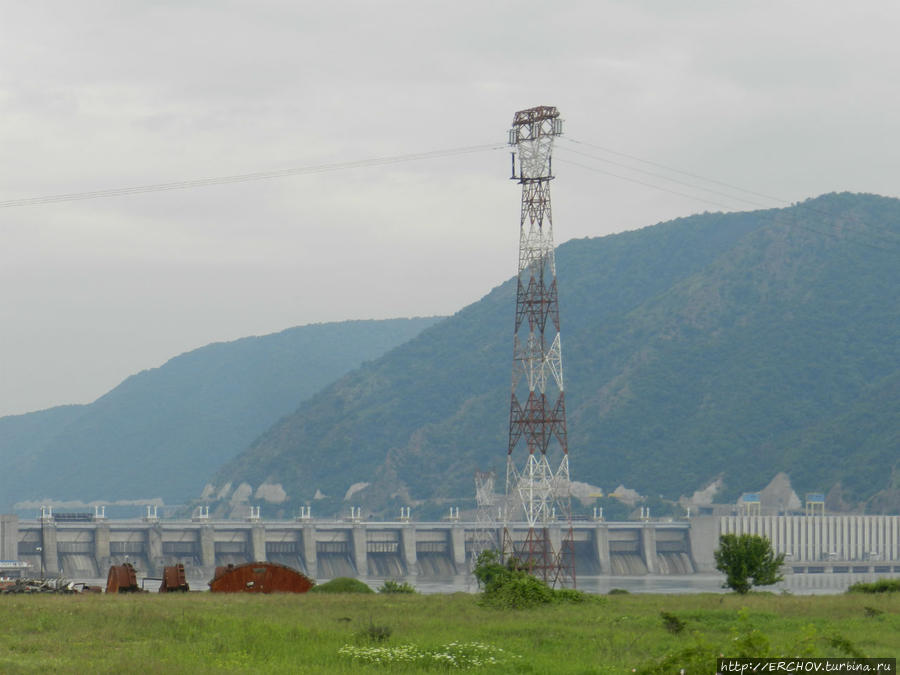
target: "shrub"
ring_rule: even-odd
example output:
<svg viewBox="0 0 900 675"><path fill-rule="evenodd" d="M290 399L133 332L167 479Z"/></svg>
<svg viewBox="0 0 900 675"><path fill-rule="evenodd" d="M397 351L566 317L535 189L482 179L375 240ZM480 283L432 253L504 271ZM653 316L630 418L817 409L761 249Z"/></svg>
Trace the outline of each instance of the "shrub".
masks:
<svg viewBox="0 0 900 675"><path fill-rule="evenodd" d="M347 577L337 577L323 584L314 586L310 591L316 593L375 593L372 589L363 582L353 578Z"/></svg>
<svg viewBox="0 0 900 675"><path fill-rule="evenodd" d="M709 672L711 650L706 645L696 644L667 654L659 659L641 666L638 670L642 675L670 675L674 673L700 673ZM714 665L716 660L712 659Z"/></svg>
<svg viewBox="0 0 900 675"><path fill-rule="evenodd" d="M848 593L869 593L873 594L878 593L900 592L900 579L880 579L872 583L859 582L851 585L847 590Z"/></svg>
<svg viewBox="0 0 900 675"><path fill-rule="evenodd" d="M417 593L416 589L408 583L391 580L386 580L382 586L378 588L378 593L389 593L412 594Z"/></svg>
<svg viewBox="0 0 900 675"><path fill-rule="evenodd" d="M844 636L840 635L833 635L826 638L828 645L833 648L837 649L851 657L858 658L865 658L866 654L861 651L857 646Z"/></svg>
<svg viewBox="0 0 900 675"><path fill-rule="evenodd" d="M495 551L487 550L478 555L473 573L483 590L482 603L503 608L521 609L533 607L554 602L584 602L586 597L582 592L572 589L553 590L543 581L536 578L523 568L517 559L513 558L508 559L505 565L501 563L499 554Z"/></svg>
<svg viewBox="0 0 900 675"><path fill-rule="evenodd" d="M665 629L674 634L677 634L682 632L686 626L685 622L681 619L674 615L665 611L661 611L660 613Z"/></svg>
<svg viewBox="0 0 900 675"><path fill-rule="evenodd" d="M360 641L367 642L382 642L387 640L392 634L392 627L385 625L377 625L370 621L369 625L365 628L357 633L357 637Z"/></svg>
<svg viewBox="0 0 900 675"><path fill-rule="evenodd" d="M515 609L524 609L550 603L554 600L554 592L542 581L523 572L510 578L501 584L494 587L490 592L486 591L484 598L487 603L499 607Z"/></svg>
<svg viewBox="0 0 900 675"><path fill-rule="evenodd" d="M505 566L500 561L500 556L498 552L493 550L485 550L480 553L477 558L473 573L479 585L485 592L489 592L495 587L509 580L515 570L515 559L511 558Z"/></svg>

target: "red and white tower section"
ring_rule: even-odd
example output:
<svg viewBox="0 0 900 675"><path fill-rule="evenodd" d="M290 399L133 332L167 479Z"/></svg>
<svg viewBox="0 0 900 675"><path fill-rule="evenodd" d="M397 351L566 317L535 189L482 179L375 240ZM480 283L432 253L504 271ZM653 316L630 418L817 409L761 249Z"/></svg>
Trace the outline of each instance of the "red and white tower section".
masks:
<svg viewBox="0 0 900 675"><path fill-rule="evenodd" d="M513 147L513 177L522 185L518 272L510 406L503 555L513 556L544 580L574 583L566 412L550 189L553 139L562 133L562 122L556 107L540 106L515 113L508 143ZM513 536L512 522L524 522L528 530L525 540Z"/></svg>

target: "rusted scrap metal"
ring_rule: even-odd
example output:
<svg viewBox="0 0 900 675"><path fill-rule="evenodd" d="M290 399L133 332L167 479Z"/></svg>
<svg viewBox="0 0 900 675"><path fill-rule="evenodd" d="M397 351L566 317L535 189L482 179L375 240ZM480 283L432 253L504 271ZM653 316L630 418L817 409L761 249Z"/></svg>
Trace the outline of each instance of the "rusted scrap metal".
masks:
<svg viewBox="0 0 900 675"><path fill-rule="evenodd" d="M91 585L84 582L78 582L74 584L75 591L79 593L85 593L98 594L103 593L103 587L96 585Z"/></svg>
<svg viewBox="0 0 900 675"><path fill-rule="evenodd" d="M52 593L69 594L78 592L73 583L61 577L55 578L40 579L36 578L22 578L16 579L0 588L0 593L5 594L23 593L27 594L34 593Z"/></svg>
<svg viewBox="0 0 900 675"><path fill-rule="evenodd" d="M174 592L186 592L190 590L189 586L186 580L185 569L183 564L179 564L165 567L161 583L159 589L159 593Z"/></svg>
<svg viewBox="0 0 900 675"><path fill-rule="evenodd" d="M253 562L237 566L216 567L215 577L209 582L210 592L283 593L305 593L314 585L313 581L293 568L275 563L267 562Z"/></svg>
<svg viewBox="0 0 900 675"><path fill-rule="evenodd" d="M137 582L137 576L134 568L129 562L124 564L111 566L108 573L106 593L119 593L140 592L141 590Z"/></svg>

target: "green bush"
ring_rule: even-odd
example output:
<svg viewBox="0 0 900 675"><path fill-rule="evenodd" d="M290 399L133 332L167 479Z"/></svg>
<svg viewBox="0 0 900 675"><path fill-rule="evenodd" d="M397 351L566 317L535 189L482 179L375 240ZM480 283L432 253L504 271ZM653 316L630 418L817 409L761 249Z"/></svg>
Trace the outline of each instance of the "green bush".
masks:
<svg viewBox="0 0 900 675"><path fill-rule="evenodd" d="M505 565L500 562L500 555L497 551L491 550L484 550L477 557L473 573L479 585L485 592L489 592L497 586L502 584L510 578L515 570L515 560L511 558Z"/></svg>
<svg viewBox="0 0 900 675"><path fill-rule="evenodd" d="M554 591L543 582L524 572L513 576L501 584L494 587L490 593L485 592L485 600L487 604L500 607L514 609L526 609L553 602L554 598Z"/></svg>
<svg viewBox="0 0 900 675"><path fill-rule="evenodd" d="M413 586L406 582L400 582L392 580L386 580L382 586L378 588L378 593L390 593L413 594L417 593L416 589Z"/></svg>
<svg viewBox="0 0 900 675"><path fill-rule="evenodd" d="M900 592L900 579L880 579L872 583L859 582L851 585L847 590L848 593L881 593Z"/></svg>
<svg viewBox="0 0 900 675"><path fill-rule="evenodd" d="M315 593L364 593L371 594L375 592L365 583L354 578L346 577L337 577L323 584L315 586L309 591Z"/></svg>
<svg viewBox="0 0 900 675"><path fill-rule="evenodd" d="M511 557L504 564L500 562L500 555L497 551L487 550L478 555L473 573L483 590L482 600L483 604L505 608L522 609L550 603L554 598L554 592L544 582L537 579L520 567L519 561Z"/></svg>
<svg viewBox="0 0 900 675"><path fill-rule="evenodd" d="M491 606L515 609L529 608L554 602L584 602L586 597L582 592L572 589L553 590L543 581L536 578L514 558L509 558L505 564L501 564L499 552L489 550L481 553L477 559L473 573L483 590L482 603Z"/></svg>
<svg viewBox="0 0 900 675"><path fill-rule="evenodd" d="M370 620L369 625L356 634L357 640L361 642L383 642L390 638L393 630L390 626L384 625L378 625Z"/></svg>
<svg viewBox="0 0 900 675"><path fill-rule="evenodd" d="M671 633L676 634L680 633L685 629L686 625L684 621L671 613L662 610L660 613L664 628Z"/></svg>

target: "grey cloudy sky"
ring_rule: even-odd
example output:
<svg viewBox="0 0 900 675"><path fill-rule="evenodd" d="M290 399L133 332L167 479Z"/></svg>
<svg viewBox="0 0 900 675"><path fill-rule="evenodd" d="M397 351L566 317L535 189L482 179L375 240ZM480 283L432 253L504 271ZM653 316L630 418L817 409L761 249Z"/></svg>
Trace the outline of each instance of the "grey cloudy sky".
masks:
<svg viewBox="0 0 900 675"><path fill-rule="evenodd" d="M0 1L0 201L301 167L496 143L502 147L514 111L539 104L558 106L567 124L554 156L554 224L558 241L621 231L700 211L737 210L779 205L838 189L896 195L900 147L900 4L894 2L665 0L516 2L341 1L25 2ZM505 148L469 154L186 190L0 208L0 416L94 399L129 375L203 344L320 321L453 313L515 273L519 199ZM609 153L611 149L785 200L761 198ZM684 186L622 165L688 182Z"/></svg>

